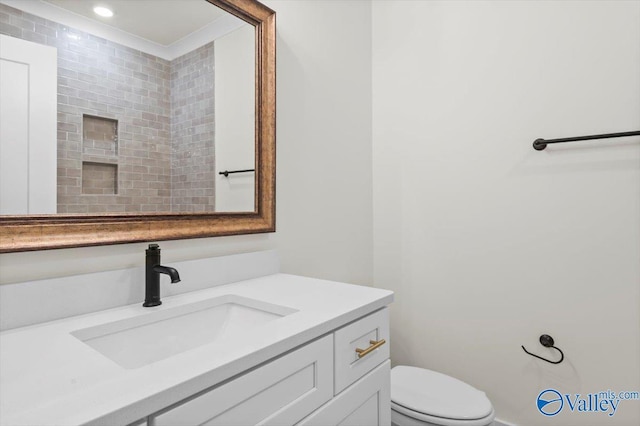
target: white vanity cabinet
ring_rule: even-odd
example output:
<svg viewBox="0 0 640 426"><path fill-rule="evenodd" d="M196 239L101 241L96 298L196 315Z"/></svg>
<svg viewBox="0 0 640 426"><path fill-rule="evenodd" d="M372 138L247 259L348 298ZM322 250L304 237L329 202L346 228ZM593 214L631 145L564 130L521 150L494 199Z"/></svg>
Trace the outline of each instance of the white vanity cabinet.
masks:
<svg viewBox="0 0 640 426"><path fill-rule="evenodd" d="M389 304L393 302L393 293L387 290L279 273L272 252L171 263L180 272L188 291L163 298L163 305L144 309L139 300L124 305L111 301L116 307L93 312L69 311L69 294L80 294L85 288L99 286L101 296L111 295L114 283L126 282L116 293L135 293L141 284L138 268L0 286L0 382L0 426L118 425L139 426L217 425L355 425L359 426L390 425ZM45 317L33 317L34 310L24 309L26 316L13 306L31 306L35 300L48 308ZM212 286L211 271L227 280ZM130 363L144 358L142 365Z"/></svg>
<svg viewBox="0 0 640 426"><path fill-rule="evenodd" d="M150 416L148 420L149 426L208 425L240 426L255 425L346 425L369 426L390 424L390 378L388 309L384 308L336 330L226 382L215 386Z"/></svg>
<svg viewBox="0 0 640 426"><path fill-rule="evenodd" d="M297 425L302 426L325 426L330 425L353 426L386 425L390 425L391 421L390 394L390 361L386 360L383 364L374 369L330 401L324 406L307 417Z"/></svg>

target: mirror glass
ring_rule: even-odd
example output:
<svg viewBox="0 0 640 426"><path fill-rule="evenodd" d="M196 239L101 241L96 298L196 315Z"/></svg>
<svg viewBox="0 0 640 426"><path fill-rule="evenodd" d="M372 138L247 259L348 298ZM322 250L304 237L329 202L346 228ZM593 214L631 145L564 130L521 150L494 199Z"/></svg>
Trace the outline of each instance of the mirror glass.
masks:
<svg viewBox="0 0 640 426"><path fill-rule="evenodd" d="M0 53L3 121L0 137L0 215L57 214L255 212L256 35L254 26L203 0L107 0L103 1L53 0L0 0L0 13L8 16ZM49 110L37 111L19 105L48 105L47 99L52 99Z"/></svg>

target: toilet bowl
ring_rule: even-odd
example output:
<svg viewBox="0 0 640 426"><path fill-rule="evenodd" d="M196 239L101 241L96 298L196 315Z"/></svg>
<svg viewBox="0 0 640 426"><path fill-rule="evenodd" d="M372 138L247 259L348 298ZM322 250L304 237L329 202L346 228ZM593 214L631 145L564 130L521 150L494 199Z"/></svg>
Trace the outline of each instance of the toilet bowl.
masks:
<svg viewBox="0 0 640 426"><path fill-rule="evenodd" d="M396 366L391 371L391 392L392 426L488 426L492 424L495 414L491 403L484 393L459 380L441 373L421 368L406 366Z"/></svg>

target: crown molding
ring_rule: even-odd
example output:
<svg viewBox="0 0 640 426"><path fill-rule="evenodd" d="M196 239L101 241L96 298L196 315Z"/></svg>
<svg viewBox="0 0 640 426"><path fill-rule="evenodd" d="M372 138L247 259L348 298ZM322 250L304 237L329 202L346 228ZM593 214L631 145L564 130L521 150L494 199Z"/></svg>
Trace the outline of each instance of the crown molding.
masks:
<svg viewBox="0 0 640 426"><path fill-rule="evenodd" d="M0 0L0 4L4 4L27 13L88 33L169 61L173 60L233 31L246 23L232 15L228 14L193 32L187 36L169 45L162 45L149 40L69 11L49 3L39 0Z"/></svg>

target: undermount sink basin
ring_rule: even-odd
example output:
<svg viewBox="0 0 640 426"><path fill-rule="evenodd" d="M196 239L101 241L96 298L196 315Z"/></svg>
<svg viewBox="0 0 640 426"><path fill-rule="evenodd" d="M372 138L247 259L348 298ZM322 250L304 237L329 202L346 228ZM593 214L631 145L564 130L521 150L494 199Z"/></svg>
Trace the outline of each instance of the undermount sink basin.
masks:
<svg viewBox="0 0 640 426"><path fill-rule="evenodd" d="M238 334L298 311L297 310L235 295L227 295L218 297L113 322L74 331L72 335L124 368L134 369L213 342L224 337Z"/></svg>

